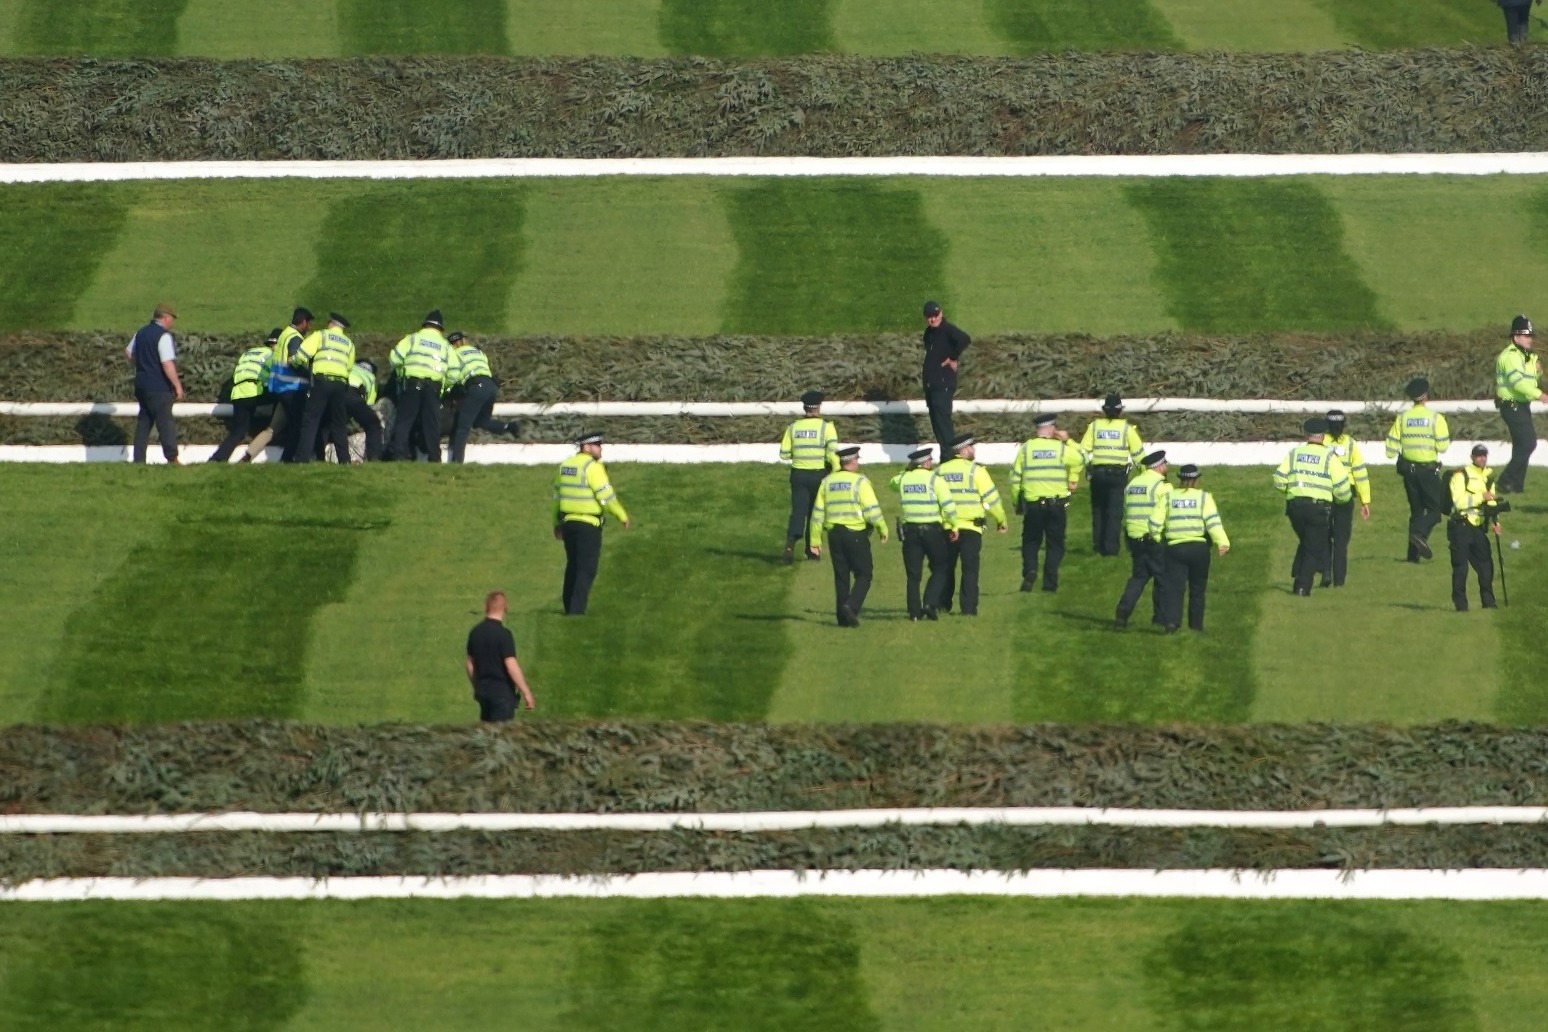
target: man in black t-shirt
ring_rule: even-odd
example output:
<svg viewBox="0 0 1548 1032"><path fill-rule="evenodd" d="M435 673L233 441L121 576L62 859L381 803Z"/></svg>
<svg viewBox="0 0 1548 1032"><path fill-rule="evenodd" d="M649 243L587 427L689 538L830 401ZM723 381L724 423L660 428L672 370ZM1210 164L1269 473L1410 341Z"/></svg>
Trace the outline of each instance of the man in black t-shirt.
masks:
<svg viewBox="0 0 1548 1032"><path fill-rule="evenodd" d="M943 450L951 447L955 437L953 422L953 403L961 355L971 342L969 335L945 319L940 305L932 300L924 305L923 312L927 325L923 335L924 359L922 373L922 385L933 431Z"/></svg>
<svg viewBox="0 0 1548 1032"><path fill-rule="evenodd" d="M496 590L485 598L485 619L473 627L467 639L465 670L480 708L480 720L487 722L502 722L512 720L517 709L516 690L520 693L528 709L535 709L535 701L515 656L514 636L503 623L507 608L506 595Z"/></svg>

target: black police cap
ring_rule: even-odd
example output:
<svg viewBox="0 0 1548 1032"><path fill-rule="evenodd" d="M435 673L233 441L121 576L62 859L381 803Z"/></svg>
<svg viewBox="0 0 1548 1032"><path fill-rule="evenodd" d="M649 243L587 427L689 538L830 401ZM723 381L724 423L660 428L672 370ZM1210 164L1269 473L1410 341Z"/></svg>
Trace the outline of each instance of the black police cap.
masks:
<svg viewBox="0 0 1548 1032"><path fill-rule="evenodd" d="M815 408L821 405L825 399L825 395L819 391L813 390L804 393L800 397L800 403L807 408Z"/></svg>
<svg viewBox="0 0 1548 1032"><path fill-rule="evenodd" d="M846 459L858 456L861 450L860 446L854 445L838 449L837 454L840 459Z"/></svg>
<svg viewBox="0 0 1548 1032"><path fill-rule="evenodd" d="M1166 452L1163 450L1157 450L1144 456L1142 460L1142 465L1148 468L1152 468L1166 461Z"/></svg>
<svg viewBox="0 0 1548 1032"><path fill-rule="evenodd" d="M438 329L444 328L444 322L441 310L437 309L429 312L424 319L422 325L434 327Z"/></svg>
<svg viewBox="0 0 1548 1032"><path fill-rule="evenodd" d="M466 335L460 331L454 331L447 336L448 343L456 343L466 339Z"/></svg>
<svg viewBox="0 0 1548 1032"><path fill-rule="evenodd" d="M1511 336L1520 335L1534 336L1534 328L1529 318L1524 315L1517 315L1513 320L1511 330Z"/></svg>
<svg viewBox="0 0 1548 1032"><path fill-rule="evenodd" d="M1123 404L1121 396L1117 393L1111 393L1104 398L1103 407L1103 411L1114 411L1123 409Z"/></svg>
<svg viewBox="0 0 1548 1032"><path fill-rule="evenodd" d="M282 331L282 327L276 327L271 330L266 338L265 343L269 345L277 344L280 335Z"/></svg>
<svg viewBox="0 0 1548 1032"><path fill-rule="evenodd" d="M330 322L337 323L341 328L348 329L350 326L350 321L344 316L336 312L330 312L329 318Z"/></svg>
<svg viewBox="0 0 1548 1032"><path fill-rule="evenodd" d="M1058 417L1056 413L1041 413L1034 417L1033 424L1037 427L1042 427L1056 424Z"/></svg>
<svg viewBox="0 0 1548 1032"><path fill-rule="evenodd" d="M952 447L954 451L959 451L964 448L975 444L975 437L970 433L965 432L957 435L953 438Z"/></svg>
<svg viewBox="0 0 1548 1032"><path fill-rule="evenodd" d="M1307 436L1324 435L1327 433L1329 428L1326 420L1318 417L1314 417L1306 420L1303 424L1303 431Z"/></svg>
<svg viewBox="0 0 1548 1032"><path fill-rule="evenodd" d="M1341 410L1331 410L1326 413L1325 418L1330 427L1337 426L1342 426L1346 421L1346 414Z"/></svg>
<svg viewBox="0 0 1548 1032"><path fill-rule="evenodd" d="M1190 480L1198 479L1201 474L1200 468L1195 464L1190 463L1182 466L1179 470L1179 479Z"/></svg>
<svg viewBox="0 0 1548 1032"><path fill-rule="evenodd" d="M1487 455L1489 450L1486 446L1480 443L1473 446L1470 453L1474 457L1481 455Z"/></svg>
<svg viewBox="0 0 1548 1032"><path fill-rule="evenodd" d="M578 445L599 444L603 443L604 435L601 431L590 431L584 433L577 437L576 442Z"/></svg>
<svg viewBox="0 0 1548 1032"><path fill-rule="evenodd" d="M1405 389L1406 396L1412 400L1416 400L1429 394L1430 388L1430 383L1426 378L1420 377L1416 377L1409 382Z"/></svg>
<svg viewBox="0 0 1548 1032"><path fill-rule="evenodd" d="M908 454L908 459L912 462L919 463L933 458L933 449L929 447L925 447L914 451Z"/></svg>

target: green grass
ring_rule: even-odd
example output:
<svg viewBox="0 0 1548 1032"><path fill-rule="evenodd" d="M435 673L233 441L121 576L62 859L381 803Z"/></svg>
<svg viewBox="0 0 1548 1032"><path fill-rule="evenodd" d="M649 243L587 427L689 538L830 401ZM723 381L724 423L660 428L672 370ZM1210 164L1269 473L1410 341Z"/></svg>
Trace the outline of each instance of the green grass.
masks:
<svg viewBox="0 0 1548 1032"><path fill-rule="evenodd" d="M238 468L0 468L0 487L15 503L0 542L0 580L20 588L0 598L0 721L152 721L257 715L331 722L467 722L474 713L460 669L463 642L485 592L501 587L512 595L510 623L544 715L774 721L940 720L949 722L1347 720L1413 723L1452 719L1548 720L1548 699L1531 672L1531 643L1545 615L1535 510L1512 513L1511 609L1454 615L1445 556L1420 568L1400 562L1404 510L1391 475L1378 470L1373 521L1356 527L1349 587L1300 600L1287 595L1290 532L1264 469L1212 469L1208 475L1235 547L1213 567L1207 634L1162 638L1141 618L1123 635L1109 628L1129 563L1091 556L1085 500L1071 507L1071 547L1058 595L1019 593L1018 531L986 541L982 615L922 625L907 622L897 543L875 547L877 577L858 634L834 626L831 571L825 563L778 564L787 495L779 466L684 467L613 464L613 479L637 526L610 529L589 617L570 621L558 615L563 556L548 527L552 470L497 467ZM1335 659L1308 668L1307 635Z"/></svg>
<svg viewBox="0 0 1548 1032"><path fill-rule="evenodd" d="M234 5L228 0L186 0L183 16L177 23L180 53L222 59L249 58L271 59L325 57L345 54L339 23L339 12L334 5L313 0L267 0L263 3Z"/></svg>
<svg viewBox="0 0 1548 1032"><path fill-rule="evenodd" d="M1501 12L1492 4L1475 3L1470 0L1422 0L1401 4L1353 4L1336 0L1315 0L1332 19L1346 37L1370 49L1427 46L1454 46L1462 42L1497 42L1503 39L1505 31Z"/></svg>
<svg viewBox="0 0 1548 1032"><path fill-rule="evenodd" d="M1536 1032L1548 1014L1548 987L1537 959L1548 946L1543 904L1484 903L942 900L400 902L233 904L6 904L0 926L0 1004L15 1028L293 1029L302 1032L339 1028L477 1030L509 1027L513 1014L533 1028L638 1030L703 1029L1013 1030L1029 1026L1066 1032L1244 1029L1272 1032L1409 1028L1432 1032Z"/></svg>
<svg viewBox="0 0 1548 1032"><path fill-rule="evenodd" d="M833 49L829 18L832 0L785 0L774 5L761 0L661 0L658 32L663 43L671 53L750 57L773 56L821 52Z"/></svg>
<svg viewBox="0 0 1548 1032"><path fill-rule="evenodd" d="M460 0L456 3L428 4L415 0L339 0L339 21L350 52L366 54L505 54L510 49L506 39L506 13L504 0Z"/></svg>
<svg viewBox="0 0 1548 1032"><path fill-rule="evenodd" d="M986 0L985 5L990 23L999 35L1010 42L1015 52L1032 53L1054 50L1101 50L1117 48L1181 49L1180 42L1162 16L1148 0L1114 0L1108 3L1092 4L1072 0Z"/></svg>
<svg viewBox="0 0 1548 1032"><path fill-rule="evenodd" d="M32 0L20 4L20 14L16 31L17 52L27 54L89 54L106 57L165 56L178 53L178 22L187 0L74 0L68 3L57 3L52 0Z"/></svg>
<svg viewBox="0 0 1548 1032"><path fill-rule="evenodd" d="M1239 50L1273 52L1321 51L1342 48L1353 41L1341 32L1336 22L1317 0L1274 0L1270 3L1235 3L1219 0L1151 0L1190 50ZM1383 1L1369 6L1384 12L1409 5Z"/></svg>
<svg viewBox="0 0 1548 1032"><path fill-rule="evenodd" d="M437 305L465 331L495 334L671 334L913 331L924 297L950 302L955 319L971 333L1042 332L1149 333L1178 328L1228 333L1362 328L1471 330L1532 308L1527 284L1548 275L1548 253L1536 243L1548 222L1545 177L1310 177L1272 181L1065 179L684 179L126 183L0 186L0 224L17 243L0 262L9 288L0 300L0 329L134 329L157 298L179 303L181 332L259 332L279 323L294 304L346 313L364 331L405 332Z"/></svg>

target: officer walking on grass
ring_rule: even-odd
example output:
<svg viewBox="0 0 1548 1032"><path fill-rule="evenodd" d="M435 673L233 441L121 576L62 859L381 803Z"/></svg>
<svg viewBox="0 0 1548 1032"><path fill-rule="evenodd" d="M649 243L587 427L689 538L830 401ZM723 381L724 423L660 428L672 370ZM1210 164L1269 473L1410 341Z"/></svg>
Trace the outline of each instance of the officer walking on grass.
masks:
<svg viewBox="0 0 1548 1032"><path fill-rule="evenodd" d="M972 342L969 335L945 319L941 306L936 301L927 301L922 309L927 326L923 334L924 359L922 373L922 384L933 432L942 448L949 446L954 439L953 406L961 355Z"/></svg>
<svg viewBox="0 0 1548 1032"><path fill-rule="evenodd" d="M1114 392L1105 398L1101 417L1092 421L1085 430L1079 446L1089 461L1088 473L1090 492L1093 547L1099 556L1116 556L1120 554L1120 532L1125 521L1125 490L1130 469L1140 462L1143 455L1143 444L1137 428L1124 417L1121 396Z"/></svg>
<svg viewBox="0 0 1548 1032"><path fill-rule="evenodd" d="M345 316L331 312L325 329L307 336L292 362L311 371L311 385L305 406L297 449L293 461L300 463L309 463L317 449L319 432L333 445L337 462L342 465L350 464L346 399L350 374L355 364L355 346L345 332L350 325Z"/></svg>
<svg viewBox="0 0 1548 1032"><path fill-rule="evenodd" d="M1350 502L1353 493L1348 472L1341 459L1324 444L1329 425L1323 418L1311 418L1302 425L1307 441L1290 450L1273 473L1274 487L1286 496L1286 514L1298 540L1292 571L1294 595L1310 596L1313 582L1327 567L1333 504Z"/></svg>
<svg viewBox="0 0 1548 1032"><path fill-rule="evenodd" d="M554 486L554 538L564 543L567 560L562 593L565 615L585 615L591 589L599 568L605 514L610 513L628 530L631 526L630 518L616 495L601 460L603 433L590 432L577 439L579 451L561 465Z"/></svg>
<svg viewBox="0 0 1548 1032"><path fill-rule="evenodd" d="M783 556L785 565L793 565L795 545L803 541L803 551L809 560L820 558L812 546L820 544L820 538L809 537L813 504L825 476L839 469L838 436L834 423L822 417L820 409L825 397L821 392L813 390L803 394L800 399L804 415L786 427L780 446L780 460L790 463L790 509Z"/></svg>
<svg viewBox="0 0 1548 1032"><path fill-rule="evenodd" d="M446 338L456 354L448 372L447 387L458 391L460 395L450 446L449 462L464 463L467 441L473 428L496 434L506 434L516 439L520 432L520 422L494 420L492 410L498 396L499 384L493 375L487 356L482 350L468 341L462 332L454 332Z"/></svg>
<svg viewBox="0 0 1548 1032"><path fill-rule="evenodd" d="M1498 537L1501 531L1496 510L1490 505L1496 501L1494 472L1488 465L1488 448L1476 443L1471 451L1469 464L1453 472L1448 483L1452 506L1447 535L1452 569L1452 600L1457 611L1464 612L1468 609L1467 589L1469 565L1477 575L1481 606L1485 609L1496 608L1493 589L1494 565L1490 549L1489 532Z"/></svg>
<svg viewBox="0 0 1548 1032"><path fill-rule="evenodd" d="M1165 634L1177 633L1182 623L1184 593L1188 595L1187 608L1188 627L1194 631L1203 632L1212 542L1221 557L1229 551L1230 544L1212 495L1196 487L1201 472L1196 465L1186 464L1179 471L1179 483L1152 511L1149 524L1152 537L1165 548L1161 583L1161 619Z"/></svg>
<svg viewBox="0 0 1548 1032"><path fill-rule="evenodd" d="M1368 521L1370 517L1370 476L1358 443L1346 430L1347 416L1340 410L1330 410L1325 418L1329 428L1323 443L1345 463L1353 484L1355 497L1345 502L1334 501L1331 511L1331 519L1329 559L1322 572L1321 587L1342 587L1347 579L1348 549L1352 534L1354 508L1357 499L1362 520Z"/></svg>
<svg viewBox="0 0 1548 1032"><path fill-rule="evenodd" d="M873 527L884 545L888 539L886 523L873 488L867 477L859 472L859 445L838 450L840 469L825 478L815 498L811 519L811 537L819 541L826 530L835 580L836 620L841 627L859 627L859 615L873 579L873 563L869 536ZM820 556L821 548L820 544L812 546L812 551Z"/></svg>
<svg viewBox="0 0 1548 1032"><path fill-rule="evenodd" d="M1163 571L1164 553L1163 546L1151 537L1150 522L1151 514L1164 502L1172 487L1166 476L1168 469L1165 451L1157 451L1142 457L1141 464L1145 468L1127 484L1124 501L1126 543L1131 557L1131 573L1118 603L1115 618L1115 629L1124 630L1148 583L1152 586L1153 624L1161 625L1160 579Z"/></svg>
<svg viewBox="0 0 1548 1032"><path fill-rule="evenodd" d="M1430 385L1427 379L1420 377L1409 381L1405 393L1414 403L1396 418L1387 436L1385 449L1388 458L1395 458L1397 471L1403 480L1410 511L1406 560L1413 563L1434 557L1428 542L1429 534L1440 521L1443 504L1439 457L1450 447L1449 428L1445 417L1428 407Z"/></svg>
<svg viewBox="0 0 1548 1032"><path fill-rule="evenodd" d="M906 604L911 621L935 620L950 577L949 564L949 546L957 540L956 509L948 484L934 469L932 449L927 447L909 453L909 468L891 479L890 485L901 497L902 515L898 526L906 578ZM926 559L929 567L929 578L921 601L920 586Z"/></svg>
<svg viewBox="0 0 1548 1032"><path fill-rule="evenodd" d="M226 463L239 445L247 436L252 426L255 411L266 398L270 363L274 346L281 330L275 328L264 343L247 349L239 358L232 375L229 399L233 410L228 425L228 433L211 457L210 463ZM248 461L254 453L244 454L242 461Z"/></svg>
<svg viewBox="0 0 1548 1032"><path fill-rule="evenodd" d="M961 433L953 441L954 457L940 464L939 473L950 489L957 514L958 539L949 546L947 583L939 608L943 613L952 611L959 563L961 568L959 600L961 615L976 616L978 611L983 529L991 519L999 534L1007 533L1007 521L999 492L987 469L975 462L975 439L971 434Z"/></svg>
<svg viewBox="0 0 1548 1032"><path fill-rule="evenodd" d="M1531 403L1548 401L1548 393L1544 393L1541 386L1539 358L1534 352L1534 329L1530 320L1524 315L1519 315L1513 320L1511 342L1498 356L1495 369L1496 405L1506 425L1512 445L1511 457L1500 477L1495 489L1502 494L1523 492L1529 460L1538 443L1531 413Z"/></svg>
<svg viewBox="0 0 1548 1032"><path fill-rule="evenodd" d="M1081 448L1069 442L1067 432L1056 428L1057 415L1045 412L1034 419L1036 435L1022 444L1014 461L1010 477L1010 491L1023 518L1021 592L1031 592L1036 585L1039 553L1046 538L1047 550L1043 566L1043 591L1057 592L1060 566L1065 553L1069 499L1077 488L1086 457Z"/></svg>
<svg viewBox="0 0 1548 1032"><path fill-rule="evenodd" d="M385 456L389 460L404 460L412 457L409 438L417 423L431 462L441 462L441 393L448 377L455 379L460 375L454 349L443 333L445 324L439 309L428 312L419 330L402 338L388 356L398 378L397 408L390 445Z"/></svg>

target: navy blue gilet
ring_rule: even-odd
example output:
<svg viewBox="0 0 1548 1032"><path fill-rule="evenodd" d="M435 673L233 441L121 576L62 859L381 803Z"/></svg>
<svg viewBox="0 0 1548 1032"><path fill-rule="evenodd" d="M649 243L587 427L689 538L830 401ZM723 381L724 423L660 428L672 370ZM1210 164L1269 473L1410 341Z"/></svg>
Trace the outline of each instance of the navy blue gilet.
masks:
<svg viewBox="0 0 1548 1032"><path fill-rule="evenodd" d="M134 384L137 389L156 392L171 393L175 389L162 367L162 361L159 355L159 341L162 335L170 332L159 324L153 321L138 331L133 340L135 375Z"/></svg>

